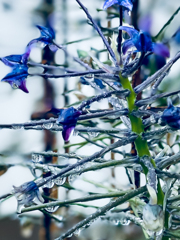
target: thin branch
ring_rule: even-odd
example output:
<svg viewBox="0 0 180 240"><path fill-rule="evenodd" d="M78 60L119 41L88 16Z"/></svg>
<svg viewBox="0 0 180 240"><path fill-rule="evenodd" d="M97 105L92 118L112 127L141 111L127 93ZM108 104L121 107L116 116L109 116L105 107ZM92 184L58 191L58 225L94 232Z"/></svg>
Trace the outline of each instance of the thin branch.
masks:
<svg viewBox="0 0 180 240"><path fill-rule="evenodd" d="M157 38L158 40L158 38L160 35L164 30L171 22L178 13L180 11L180 7L178 7L178 8L166 23L157 34L157 35L152 38L156 40Z"/></svg>
<svg viewBox="0 0 180 240"><path fill-rule="evenodd" d="M38 185L38 187L44 186L43 185L52 180L58 177L62 176L66 173L78 167L83 165L88 162L92 161L93 159L98 158L103 156L108 152L109 152L118 147L126 145L135 140L137 136L135 135L132 136L128 138L125 138L114 143L103 148L101 151L97 152L90 156L85 158L78 162L69 166L68 167L61 170L57 175L53 175L49 177L46 178L36 185Z"/></svg>
<svg viewBox="0 0 180 240"><path fill-rule="evenodd" d="M89 70L93 70L92 69L89 65L85 63L80 59L77 57L75 57L70 54L69 53L66 48L67 47L65 47L54 42L52 43L58 48L64 51L67 56L69 56L75 61L84 67Z"/></svg>
<svg viewBox="0 0 180 240"><path fill-rule="evenodd" d="M163 93L154 95L154 96L143 99L136 102L136 106L141 107L139 106L147 105L152 103L158 99L165 97L167 97L178 94L180 91L179 89L178 91L176 91L168 93Z"/></svg>
<svg viewBox="0 0 180 240"><path fill-rule="evenodd" d="M41 128L38 129L37 126L42 125L44 125L44 128L46 128L46 124L52 123L52 124L57 122L57 118L52 118L54 119L44 120L31 121L23 123L7 124L0 124L0 129L15 129L13 130L25 129L27 130L31 128L29 127L37 127L32 129L36 130L43 130ZM78 119L79 121L83 121L89 119L104 117L112 116L113 114L117 115L117 118L122 115L126 115L128 114L128 110L127 109L123 109L121 110L105 110L104 112L90 113L89 113L85 115L81 115ZM52 127L51 126L51 130L55 130L60 131L62 130L62 127L60 125L57 129ZM112 133L116 133L120 131L115 130L114 132L112 129ZM80 131L82 130L78 129L76 129ZM110 132L108 131L110 134L111 132L110 130ZM85 132L85 129L84 130Z"/></svg>
<svg viewBox="0 0 180 240"><path fill-rule="evenodd" d="M29 74L29 76L40 76L46 78L46 79L51 78L57 78L72 77L83 76L91 74L96 74L105 73L105 71L100 69L96 70L90 69L92 70L77 72L73 72L66 74L62 74L58 75L50 74L44 73L46 74Z"/></svg>
<svg viewBox="0 0 180 240"><path fill-rule="evenodd" d="M146 186L142 187L124 195L125 196L120 197L117 199L100 208L94 213L89 216L85 219L80 222L74 226L65 233L63 234L58 238L55 240L62 240L74 233L77 229L81 229L81 228L86 226L87 225L91 222L95 220L99 217L103 215L110 210L115 207L121 204L122 204L132 198L140 194L141 194L146 191Z"/></svg>
<svg viewBox="0 0 180 240"><path fill-rule="evenodd" d="M93 25L93 26L98 33L102 39L109 53L113 60L115 65L118 66L117 60L115 55L107 40L103 34L101 30L98 26L96 22L93 19L89 13L86 7L78 0L75 1L78 3L85 13L87 17Z"/></svg>
<svg viewBox="0 0 180 240"><path fill-rule="evenodd" d="M31 211L40 210L49 207L59 206L60 207L69 205L75 203L81 202L94 201L100 199L110 198L119 197L124 195L132 191L129 190L127 191L120 191L102 194L93 194L89 196L84 197L70 200L60 201L55 201L48 203L47 203L40 205L30 207L22 209L21 213L29 212Z"/></svg>
<svg viewBox="0 0 180 240"><path fill-rule="evenodd" d="M123 90L119 91L112 91L103 93L92 98L82 102L80 106L76 109L81 110L85 107L91 104L96 101L100 101L101 100L109 97L114 94L118 95L119 96L127 97L128 96L130 92L127 90Z"/></svg>
<svg viewBox="0 0 180 240"><path fill-rule="evenodd" d="M172 66L180 57L180 52L178 52L175 56L174 58L173 58L165 65L159 70L151 76L147 78L144 82L136 87L135 88L134 90L136 94L137 94L143 90L147 87L157 79L162 75L160 74L162 74L169 71Z"/></svg>

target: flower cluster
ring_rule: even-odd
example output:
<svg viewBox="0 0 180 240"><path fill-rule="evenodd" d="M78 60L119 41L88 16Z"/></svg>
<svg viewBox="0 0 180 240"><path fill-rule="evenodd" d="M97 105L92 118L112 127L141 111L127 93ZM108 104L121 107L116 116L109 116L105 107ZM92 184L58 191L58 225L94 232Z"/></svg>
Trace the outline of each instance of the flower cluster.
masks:
<svg viewBox="0 0 180 240"><path fill-rule="evenodd" d="M44 27L37 25L37 27L40 31L41 32L41 36L39 38L31 40L27 45L25 53L20 55L12 55L0 58L1 61L6 65L12 68L12 71L4 77L4 78L0 81L9 83L13 89L19 89L26 93L28 93L29 92L26 86L26 79L29 74L28 73L28 59L32 48L34 43L40 42L44 44L49 46L51 50L56 51L57 49L58 48L54 45L53 41L55 38L55 33L53 29L49 27L49 28Z"/></svg>
<svg viewBox="0 0 180 240"><path fill-rule="evenodd" d="M41 195L39 191L39 189L37 185L34 181L29 181L31 182L27 182L18 187L13 186L14 189L13 192L15 195L18 203L17 212L20 213L23 206L25 206L26 207L36 203L36 204L40 204L44 202L44 200Z"/></svg>

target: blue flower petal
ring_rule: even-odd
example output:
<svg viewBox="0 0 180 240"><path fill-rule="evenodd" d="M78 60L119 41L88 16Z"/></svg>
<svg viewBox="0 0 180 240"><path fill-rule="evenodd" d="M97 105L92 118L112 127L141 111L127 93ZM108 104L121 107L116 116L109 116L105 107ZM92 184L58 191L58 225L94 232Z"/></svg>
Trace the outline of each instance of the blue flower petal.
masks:
<svg viewBox="0 0 180 240"><path fill-rule="evenodd" d="M27 182L23 184L19 187L17 187L13 186L15 194L16 193L19 193L17 192L22 193L30 193L32 191L37 191L38 189L37 184L33 181L29 181L31 182Z"/></svg>
<svg viewBox="0 0 180 240"><path fill-rule="evenodd" d="M123 44L122 50L124 55L128 50L130 48L133 46L136 47L137 51L140 52L153 52L158 55L165 57L169 57L169 49L164 44L160 43L153 43L149 34L141 31L139 32L133 28L124 26L119 27L119 30L123 30L127 32L130 37L130 39L126 40Z"/></svg>
<svg viewBox="0 0 180 240"><path fill-rule="evenodd" d="M86 80L84 77L80 77L80 81L78 81L84 85L90 85Z"/></svg>
<svg viewBox="0 0 180 240"><path fill-rule="evenodd" d="M147 14L145 15L141 17L140 17L138 25L139 27L142 31L150 33L151 31L152 24L152 20L153 20L151 15L149 14Z"/></svg>
<svg viewBox="0 0 180 240"><path fill-rule="evenodd" d="M4 77L1 81L8 82L11 86L11 87L15 89L16 88L18 88L27 93L28 93L28 91L26 87L26 78L28 75L28 67L25 65L16 64L13 69L12 72L11 72Z"/></svg>
<svg viewBox="0 0 180 240"><path fill-rule="evenodd" d="M164 110L163 115L161 117L162 122L163 122L174 128L179 129L180 129L180 109L179 107L175 107L171 104L169 104L168 108Z"/></svg>
<svg viewBox="0 0 180 240"><path fill-rule="evenodd" d="M105 10L115 4L118 4L119 1L117 0L106 0L103 6L104 11Z"/></svg>
<svg viewBox="0 0 180 240"><path fill-rule="evenodd" d="M39 26L41 25L36 25L36 27L40 30L41 34L41 37L51 39L51 40L55 39L55 34L54 30L50 27L46 28L48 27Z"/></svg>
<svg viewBox="0 0 180 240"><path fill-rule="evenodd" d="M134 47L134 45L131 39L128 39L130 40L126 40L123 44L122 49L123 54L127 54L126 53L128 50L129 49L133 47Z"/></svg>
<svg viewBox="0 0 180 240"><path fill-rule="evenodd" d="M64 125L63 128L62 135L65 142L69 141L69 140L73 133L75 126L76 125L67 126L69 125Z"/></svg>
<svg viewBox="0 0 180 240"><path fill-rule="evenodd" d="M101 88L99 89L104 89L106 87L103 83L102 80L95 78L94 77L94 82Z"/></svg>
<svg viewBox="0 0 180 240"><path fill-rule="evenodd" d="M61 125L76 124L78 118L82 113L83 112L79 111L72 107L71 107L67 109L63 109L63 110L58 119L58 123L63 124Z"/></svg>
<svg viewBox="0 0 180 240"><path fill-rule="evenodd" d="M130 11L132 11L133 5L131 0L106 0L103 6L104 11L105 10L115 4L117 4L126 8Z"/></svg>
<svg viewBox="0 0 180 240"><path fill-rule="evenodd" d="M27 46L29 46L33 44L38 42L42 42L46 45L50 45L51 49L53 49L54 52L55 50L56 52L57 48L54 44L53 46L53 41L55 38L55 34L54 30L50 27L49 28L37 25L37 27L40 31L41 35L39 38L34 39L29 42Z"/></svg>
<svg viewBox="0 0 180 240"><path fill-rule="evenodd" d="M170 53L168 47L165 45L161 43L153 43L153 52L158 55L165 57L170 57Z"/></svg>
<svg viewBox="0 0 180 240"><path fill-rule="evenodd" d="M74 109L76 108L71 107L70 108L61 110L61 113L58 118L57 123L61 124L63 125L63 129L62 134L64 140L67 141L68 141L76 125L77 121L79 117L82 113L81 111Z"/></svg>
<svg viewBox="0 0 180 240"><path fill-rule="evenodd" d="M11 55L1 58L0 59L4 64L10 67L14 67L17 64L27 64L28 59L30 54L31 48L29 47L27 47L26 52L24 54L18 55Z"/></svg>
<svg viewBox="0 0 180 240"><path fill-rule="evenodd" d="M127 32L130 37L130 38L137 39L139 38L139 31L136 30L136 29L129 27L125 26L121 26L120 28L119 26L119 30L122 30Z"/></svg>
<svg viewBox="0 0 180 240"><path fill-rule="evenodd" d="M10 66L14 66L14 64L20 63L22 59L22 55L11 55L1 58L1 61L6 65L12 67Z"/></svg>

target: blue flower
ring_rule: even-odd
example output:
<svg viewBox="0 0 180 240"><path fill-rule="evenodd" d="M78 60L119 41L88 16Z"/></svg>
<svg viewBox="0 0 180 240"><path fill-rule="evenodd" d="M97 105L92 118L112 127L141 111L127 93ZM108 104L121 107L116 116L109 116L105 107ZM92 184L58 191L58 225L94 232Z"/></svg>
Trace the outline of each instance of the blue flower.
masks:
<svg viewBox="0 0 180 240"><path fill-rule="evenodd" d="M30 54L31 48L29 47L28 46L24 54L18 55L11 55L1 58L0 59L4 64L10 67L14 67L17 64L23 64L27 65L27 62Z"/></svg>
<svg viewBox="0 0 180 240"><path fill-rule="evenodd" d="M104 11L105 10L115 4L117 4L126 8L127 9L129 10L127 11L132 11L133 5L132 0L106 0L103 6Z"/></svg>
<svg viewBox="0 0 180 240"><path fill-rule="evenodd" d="M63 129L62 134L64 141L69 141L69 139L73 132L76 125L77 121L79 117L82 113L82 112L72 107L69 107L71 108L61 110L61 113L58 118L57 123L63 125Z"/></svg>
<svg viewBox="0 0 180 240"><path fill-rule="evenodd" d="M31 182L27 182L18 187L13 186L13 193L14 193L16 198L18 202L17 212L20 213L23 206L29 206L35 203L38 204L40 204L44 202L44 200L41 195L38 188L36 183L33 181L29 181Z"/></svg>
<svg viewBox="0 0 180 240"><path fill-rule="evenodd" d="M42 42L43 43L46 45L50 46L49 47L52 51L56 51L58 48L54 45L53 41L55 38L55 34L54 30L50 27L46 28L48 27L44 27L42 26L36 25L36 27L40 30L41 36L38 38L34 39L29 42L27 46L29 46L33 44L34 43Z"/></svg>
<svg viewBox="0 0 180 240"><path fill-rule="evenodd" d="M14 90L15 89L20 89L25 92L28 93L29 91L27 90L26 83L26 78L28 75L28 69L27 65L23 64L17 64L13 66L12 72L11 72L4 77L1 81L4 82L8 82Z"/></svg>
<svg viewBox="0 0 180 240"><path fill-rule="evenodd" d="M130 37L130 39L126 40L123 44L122 50L124 55L130 48L135 47L137 52L153 52L158 55L165 57L169 57L170 56L169 49L164 44L160 43L156 43L152 42L151 38L149 34L142 31L138 31L135 29L130 27L122 26L118 28L120 29L118 30L123 30L127 32Z"/></svg>
<svg viewBox="0 0 180 240"><path fill-rule="evenodd" d="M172 102L169 102L168 107L169 108L165 109L161 117L162 124L164 124L164 123L168 125L173 128L178 129L180 129L180 108L178 107L173 106Z"/></svg>
<svg viewBox="0 0 180 240"><path fill-rule="evenodd" d="M103 83L101 79L94 78L94 83L95 81L96 85L98 85L100 89L104 89L106 87ZM87 80L83 77L80 77L80 82L84 85L90 85Z"/></svg>

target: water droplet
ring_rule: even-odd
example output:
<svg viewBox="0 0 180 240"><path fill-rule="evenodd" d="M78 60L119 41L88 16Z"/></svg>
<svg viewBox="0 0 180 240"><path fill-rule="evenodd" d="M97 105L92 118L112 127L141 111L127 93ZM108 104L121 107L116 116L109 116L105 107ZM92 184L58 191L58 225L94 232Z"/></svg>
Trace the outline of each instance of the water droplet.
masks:
<svg viewBox="0 0 180 240"><path fill-rule="evenodd" d="M86 228L90 227L91 223L90 225L90 222L86 224L85 223L84 228Z"/></svg>
<svg viewBox="0 0 180 240"><path fill-rule="evenodd" d="M85 167L81 165L79 167L78 165L75 169L75 171L79 171L83 169Z"/></svg>
<svg viewBox="0 0 180 240"><path fill-rule="evenodd" d="M79 135L79 131L78 130L74 130L73 135L74 136L78 136Z"/></svg>
<svg viewBox="0 0 180 240"><path fill-rule="evenodd" d="M68 154L72 157L75 157L76 155L76 153L72 152L71 152Z"/></svg>
<svg viewBox="0 0 180 240"><path fill-rule="evenodd" d="M45 185L44 183L43 188L52 188L54 186L54 182L55 181L52 180L48 181Z"/></svg>
<svg viewBox="0 0 180 240"><path fill-rule="evenodd" d="M72 233L68 235L67 238L71 238L73 234Z"/></svg>
<svg viewBox="0 0 180 240"><path fill-rule="evenodd" d="M77 238L79 236L81 232L81 228L76 229L74 232L74 234Z"/></svg>
<svg viewBox="0 0 180 240"><path fill-rule="evenodd" d="M155 122L156 124L156 120L153 114L152 116L151 114L150 118L150 122L154 124Z"/></svg>
<svg viewBox="0 0 180 240"><path fill-rule="evenodd" d="M130 220L124 219L123 220L121 223L121 224L126 226L130 224Z"/></svg>
<svg viewBox="0 0 180 240"><path fill-rule="evenodd" d="M21 211L24 206L23 204L18 203L17 209L17 213L21 213Z"/></svg>
<svg viewBox="0 0 180 240"><path fill-rule="evenodd" d="M64 184L66 180L66 177L59 177L55 179L54 182L55 184L59 186Z"/></svg>
<svg viewBox="0 0 180 240"><path fill-rule="evenodd" d="M120 222L118 219L113 219L112 222L114 225L118 226Z"/></svg>
<svg viewBox="0 0 180 240"><path fill-rule="evenodd" d="M70 184L71 183L74 182L77 177L77 175L75 174L68 176L68 180Z"/></svg>
<svg viewBox="0 0 180 240"><path fill-rule="evenodd" d="M13 82L11 86L12 86L13 89L18 89L20 87L15 83Z"/></svg>
<svg viewBox="0 0 180 240"><path fill-rule="evenodd" d="M48 166L44 164L43 167L43 172L49 172L49 167Z"/></svg>
<svg viewBox="0 0 180 240"><path fill-rule="evenodd" d="M96 132L91 131L87 133L89 134L88 135L93 138L97 137L99 134L100 133Z"/></svg>
<svg viewBox="0 0 180 240"><path fill-rule="evenodd" d="M45 210L51 213L56 212L54 211L58 211L56 210L60 207L58 206L52 206L45 208Z"/></svg>
<svg viewBox="0 0 180 240"><path fill-rule="evenodd" d="M44 123L43 126L43 128L48 129L48 130L52 128L53 127L53 123Z"/></svg>
<svg viewBox="0 0 180 240"><path fill-rule="evenodd" d="M158 120L158 124L161 125L162 124L162 120L161 116Z"/></svg>
<svg viewBox="0 0 180 240"><path fill-rule="evenodd" d="M161 231L156 232L156 236L160 236L163 232L163 229L159 230Z"/></svg>
<svg viewBox="0 0 180 240"><path fill-rule="evenodd" d="M32 154L32 160L35 164L36 163L43 161L43 156L38 154Z"/></svg>
<svg viewBox="0 0 180 240"><path fill-rule="evenodd" d="M12 128L15 130L25 129L24 128L24 126L22 125L18 125L14 124L13 126L12 124Z"/></svg>

